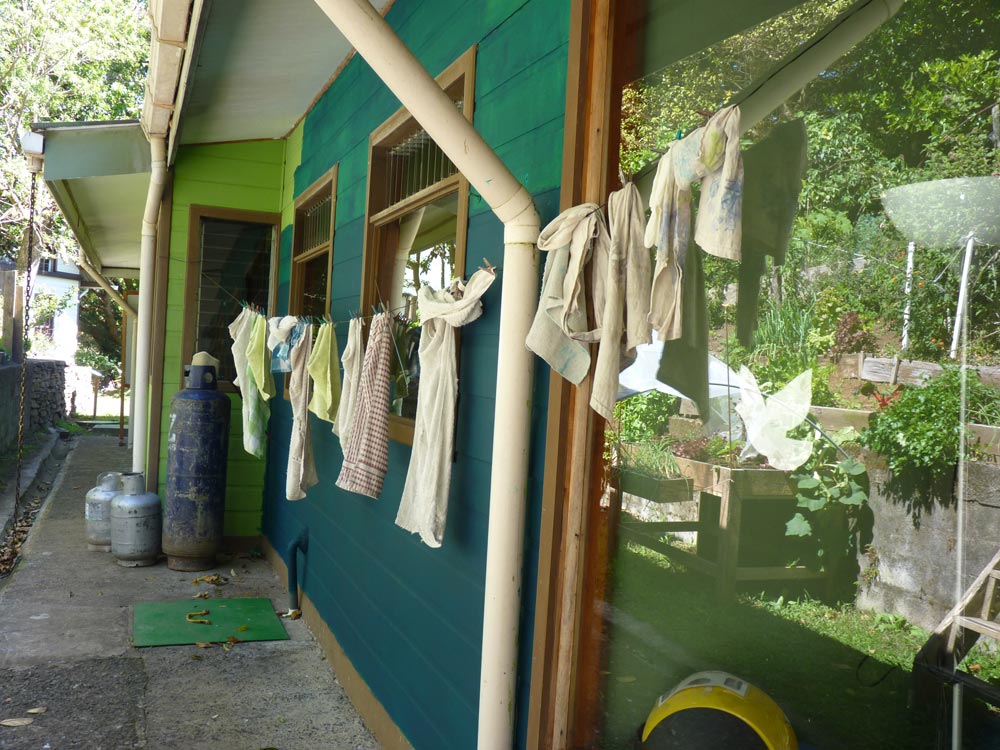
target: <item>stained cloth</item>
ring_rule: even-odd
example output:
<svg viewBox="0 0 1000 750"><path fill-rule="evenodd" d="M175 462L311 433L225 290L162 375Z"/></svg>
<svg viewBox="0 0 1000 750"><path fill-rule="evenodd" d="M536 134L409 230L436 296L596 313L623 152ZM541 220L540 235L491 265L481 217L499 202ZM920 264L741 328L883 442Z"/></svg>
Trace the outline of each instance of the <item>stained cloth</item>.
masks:
<svg viewBox="0 0 1000 750"><path fill-rule="evenodd" d="M268 325L268 321L263 315L255 314L246 352L248 363L248 368L252 375L262 399L266 401L276 394L273 376L271 372L269 352L266 345Z"/></svg>
<svg viewBox="0 0 1000 750"><path fill-rule="evenodd" d="M585 269L588 263L592 264L593 289L592 293L595 315L605 307L605 288L610 246L610 240L601 210L596 204L586 203L564 211L544 228L538 240L538 248L547 254L539 305L526 341L527 346L570 382L578 384L586 377L590 366L590 353L588 344L599 339L601 320L597 320L598 329L589 330L587 317Z"/></svg>
<svg viewBox="0 0 1000 750"><path fill-rule="evenodd" d="M320 327L308 361L308 371L312 381L312 397L307 408L322 420L332 423L336 420L341 394L341 380L338 359L338 346L336 336L336 326L332 323L325 323Z"/></svg>
<svg viewBox="0 0 1000 750"><path fill-rule="evenodd" d="M373 318L359 382L359 390L351 421L350 436L341 471L335 484L342 489L375 498L380 495L388 461L388 407L394 321L389 313L383 313Z"/></svg>
<svg viewBox="0 0 1000 750"><path fill-rule="evenodd" d="M362 323L360 319L354 318L349 323L347 344L342 359L343 371L343 379L340 399L335 421L332 430L339 437L343 453L346 455L351 433L351 423L355 406L357 401L364 355L364 348L362 338Z"/></svg>
<svg viewBox="0 0 1000 750"><path fill-rule="evenodd" d="M286 373L291 371L290 354L293 345L292 334L299 321L296 316L270 317L268 324L267 349L271 352L271 371Z"/></svg>
<svg viewBox="0 0 1000 750"><path fill-rule="evenodd" d="M595 317L599 326L599 343L590 406L605 419L612 420L618 389L619 374L626 364L635 359L636 347L648 341L650 336L649 312L650 264L649 254L643 243L644 208L638 190L629 182L623 189L610 194L608 204L608 214L610 233L607 274L604 284L604 309L595 307Z"/></svg>
<svg viewBox="0 0 1000 750"><path fill-rule="evenodd" d="M456 329L479 318L482 311L481 297L495 280L494 273L479 269L457 295L446 290L436 291L427 285L418 290L418 307L421 323L419 357L421 374L414 429L413 449L396 521L397 525L420 536L421 540L430 547L440 547L444 534L449 496L458 382L456 356Z"/></svg>
<svg viewBox="0 0 1000 750"><path fill-rule="evenodd" d="M741 252L743 165L739 139L740 111L736 105L718 111L705 125L673 144L659 161L650 196L650 217L646 225L644 240L646 247L658 247L650 301L650 323L664 341L683 337L682 324L683 306L680 294L684 288L683 277L691 234L691 184L701 180L701 190L694 239L703 251L724 258L739 261Z"/></svg>
<svg viewBox="0 0 1000 750"><path fill-rule="evenodd" d="M231 349L237 374L233 382L240 390L242 405L242 426L244 450L257 458L263 458L266 438L266 429L269 416L269 407L262 398L248 365L247 350L255 320L258 316L248 308L244 308L237 318L229 325L228 329L233 342Z"/></svg>
<svg viewBox="0 0 1000 750"><path fill-rule="evenodd" d="M296 345L291 349L290 356L291 372L289 380L289 397L293 416L286 477L286 499L295 500L304 498L307 490L318 482L313 453L307 405L309 401L311 385L308 369L308 364L312 348L312 324L298 323L302 327Z"/></svg>
<svg viewBox="0 0 1000 750"><path fill-rule="evenodd" d="M742 221L742 256L738 279L738 296L736 316L738 339L743 346L752 347L757 320L761 278L765 269L765 256L771 255L775 265L783 264L790 238L807 163L807 133L803 120L799 119L777 125L765 140L753 146L744 153L744 191Z"/></svg>

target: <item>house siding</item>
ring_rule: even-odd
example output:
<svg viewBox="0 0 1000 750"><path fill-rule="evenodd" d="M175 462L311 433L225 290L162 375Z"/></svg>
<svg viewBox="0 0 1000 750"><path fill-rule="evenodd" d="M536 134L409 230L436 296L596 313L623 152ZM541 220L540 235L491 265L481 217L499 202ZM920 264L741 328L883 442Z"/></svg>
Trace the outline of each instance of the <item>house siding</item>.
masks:
<svg viewBox="0 0 1000 750"><path fill-rule="evenodd" d="M470 748L476 745L484 583L503 257L502 226L473 190L468 231L468 273L485 257L501 269L500 277L485 296L483 317L462 331L457 427L448 522L443 548L432 550L394 524L410 458L410 447L390 441L388 474L378 501L341 491L334 485L343 461L340 445L327 424L310 417L319 482L301 502L284 501L284 478L292 419L289 404L280 399L272 403L263 521L264 534L281 555L302 528L309 529L309 550L299 574L301 585L366 683L415 748ZM386 18L429 71L436 75L472 45L477 44L475 125L534 196L544 223L558 213L569 23L569 0L396 0ZM369 134L401 106L362 59L355 56L286 141L279 310L287 310L293 199L335 164L339 164L331 301L332 318L345 321L359 304L364 236ZM517 712L519 745L524 745L540 511L548 371L538 367L535 380ZM346 323L338 327L341 353L346 342Z"/></svg>
<svg viewBox="0 0 1000 750"><path fill-rule="evenodd" d="M189 211L192 204L257 211L278 212L281 207L283 169L286 146L285 141L255 141L251 142L180 147L174 168L173 197L171 224L164 360L163 399L159 464L159 494L163 497L165 487L170 401L179 388L184 321ZM265 472L265 461L253 457L243 451L241 403L237 395L231 395L232 404L224 530L226 536L255 536L261 533L261 518Z"/></svg>

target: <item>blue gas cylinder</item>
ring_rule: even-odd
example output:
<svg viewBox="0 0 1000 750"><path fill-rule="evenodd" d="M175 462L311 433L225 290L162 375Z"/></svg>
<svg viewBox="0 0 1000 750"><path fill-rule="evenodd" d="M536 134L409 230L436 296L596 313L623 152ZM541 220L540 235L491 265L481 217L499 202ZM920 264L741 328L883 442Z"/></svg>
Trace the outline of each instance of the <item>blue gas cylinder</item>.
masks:
<svg viewBox="0 0 1000 750"><path fill-rule="evenodd" d="M191 365L187 388L175 394L171 402L168 436L167 467L162 538L162 546L170 569L185 571L205 570L214 567L216 555L222 540L225 502L228 443L231 403L229 397L217 390L215 367L207 365Z"/></svg>

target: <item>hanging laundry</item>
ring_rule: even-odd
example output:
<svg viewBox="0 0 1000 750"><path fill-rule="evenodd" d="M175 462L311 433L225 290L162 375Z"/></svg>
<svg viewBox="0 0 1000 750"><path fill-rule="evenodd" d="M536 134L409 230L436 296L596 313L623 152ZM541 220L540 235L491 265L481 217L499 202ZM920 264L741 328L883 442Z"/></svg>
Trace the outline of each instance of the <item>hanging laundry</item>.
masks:
<svg viewBox="0 0 1000 750"><path fill-rule="evenodd" d="M747 150L744 155L745 176L742 221L742 246L736 318L739 341L743 346L752 347L757 320L761 278L765 269L765 255L771 255L776 266L784 263L807 163L807 132L802 118L776 126L766 139Z"/></svg>
<svg viewBox="0 0 1000 750"><path fill-rule="evenodd" d="M629 183L621 190L609 195L608 210L610 228L609 255L604 291L604 308L597 308L595 299L595 318L598 322L600 339L590 402L591 407L606 419L612 420L618 389L619 374L623 368L623 358L626 362L634 360L637 345L648 342L650 336L649 313L650 263L649 254L643 244L644 209L641 198L635 186Z"/></svg>
<svg viewBox="0 0 1000 750"><path fill-rule="evenodd" d="M304 499L307 489L318 482L313 453L307 406L310 396L310 379L307 367L312 349L312 324L298 323L300 329L296 344L292 349L290 355L291 372L289 380L289 399L291 404L293 417L286 476L286 499L291 500Z"/></svg>
<svg viewBox="0 0 1000 750"><path fill-rule="evenodd" d="M538 249L548 252L538 308L526 341L527 346L570 382L578 384L586 377L590 366L590 353L588 344L599 339L600 330L588 330L585 269L588 262L592 262L593 289L592 294L594 309L603 312L610 240L601 210L596 204L586 203L564 211L543 230L538 241Z"/></svg>
<svg viewBox="0 0 1000 750"><path fill-rule="evenodd" d="M495 280L494 273L479 269L455 295L446 290L436 291L427 285L418 290L418 306L421 323L421 334L419 348L420 386L416 412L412 453L396 521L398 526L418 535L429 547L440 547L443 539L449 495L458 384L456 353L456 329L479 318L482 311L481 297Z"/></svg>
<svg viewBox="0 0 1000 750"><path fill-rule="evenodd" d="M326 323L321 325L308 362L308 371L312 381L313 394L308 406L309 410L322 420L333 423L336 419L341 395L341 380L338 359L338 348L335 323Z"/></svg>
<svg viewBox="0 0 1000 750"><path fill-rule="evenodd" d="M353 414L357 401L364 356L364 349L362 337L363 320L354 317L349 323L347 344L342 359L344 373L340 401L332 431L340 438L342 452L346 455L350 439Z"/></svg>
<svg viewBox="0 0 1000 750"><path fill-rule="evenodd" d="M248 367L258 388L260 394L265 402L276 394L273 376L270 367L270 359L266 344L268 324L267 320L263 315L255 314L246 352Z"/></svg>
<svg viewBox="0 0 1000 750"><path fill-rule="evenodd" d="M353 408L349 441L341 471L335 484L342 489L375 498L380 495L388 461L388 406L394 321L389 313L383 313L373 318L359 383L358 399Z"/></svg>
<svg viewBox="0 0 1000 750"><path fill-rule="evenodd" d="M664 341L682 337L682 303L679 296L690 238L691 184L700 180L702 188L693 240L706 252L726 259L740 260L743 165L739 139L740 111L736 105L718 111L706 124L679 141L674 142L658 164L650 198L651 214L645 230L645 245L658 248L650 301L650 322Z"/></svg>
<svg viewBox="0 0 1000 750"><path fill-rule="evenodd" d="M682 307L682 334L680 338L664 342L657 379L681 392L696 404L703 421L709 416L708 348L708 315L702 254L696 247L687 257L683 276Z"/></svg>
<svg viewBox="0 0 1000 750"><path fill-rule="evenodd" d="M273 317L268 320L268 327L267 348L272 353L271 362L271 371L286 373L291 371L290 356L291 349L294 344L291 338L298 322L298 317L289 315L282 317Z"/></svg>
<svg viewBox="0 0 1000 750"><path fill-rule="evenodd" d="M243 444L245 451L258 458L263 458L266 438L266 429L269 416L269 407L262 397L248 365L247 352L252 330L258 316L248 308L244 308L240 314L227 328L234 342L231 349L237 374L233 382L240 390L242 405Z"/></svg>

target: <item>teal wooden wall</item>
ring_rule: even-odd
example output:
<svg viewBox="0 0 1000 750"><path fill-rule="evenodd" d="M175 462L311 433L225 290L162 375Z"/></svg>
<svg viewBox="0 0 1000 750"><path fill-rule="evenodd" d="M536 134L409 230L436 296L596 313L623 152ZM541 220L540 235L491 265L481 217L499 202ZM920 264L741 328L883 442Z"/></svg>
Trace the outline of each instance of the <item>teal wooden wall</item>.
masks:
<svg viewBox="0 0 1000 750"><path fill-rule="evenodd" d="M313 440L320 482L302 502L286 503L283 491L291 417L287 402L273 401L263 527L269 540L281 553L300 528L309 528L310 546L304 569L304 588L361 675L417 749L474 748L477 724L483 596L500 298L503 274L484 299L484 316L462 331L459 410L447 532L442 549L430 549L393 524L410 456L409 447L390 443L390 466L381 497L376 502L335 488L343 455L327 424L313 420ZM437 74L473 44L479 44L476 74L475 125L534 196L545 223L557 213L562 148L570 0L397 0L386 18L432 74ZM400 106L363 60L356 56L308 115L286 151L286 166L301 154L293 185L296 196L337 162L339 166L331 311L335 320L344 320L359 305L369 134ZM536 379L519 684L517 702L519 735L523 738L526 718L543 461L547 368L539 367ZM472 264L484 256L503 268L502 227L477 195L472 195L467 252ZM278 308L288 308L288 267L282 269ZM282 234L284 264L289 254L291 232L286 226ZM346 324L337 330L344 347Z"/></svg>

